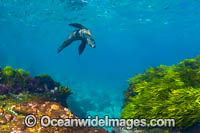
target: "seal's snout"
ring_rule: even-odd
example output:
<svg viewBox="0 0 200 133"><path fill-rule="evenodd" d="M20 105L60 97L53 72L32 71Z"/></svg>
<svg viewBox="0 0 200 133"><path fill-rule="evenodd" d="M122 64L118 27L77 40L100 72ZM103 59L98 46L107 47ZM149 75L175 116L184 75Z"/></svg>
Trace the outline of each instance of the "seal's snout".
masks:
<svg viewBox="0 0 200 133"><path fill-rule="evenodd" d="M95 48L96 46L95 47L95 42L93 38L92 37L88 37L87 40L88 43L90 47Z"/></svg>

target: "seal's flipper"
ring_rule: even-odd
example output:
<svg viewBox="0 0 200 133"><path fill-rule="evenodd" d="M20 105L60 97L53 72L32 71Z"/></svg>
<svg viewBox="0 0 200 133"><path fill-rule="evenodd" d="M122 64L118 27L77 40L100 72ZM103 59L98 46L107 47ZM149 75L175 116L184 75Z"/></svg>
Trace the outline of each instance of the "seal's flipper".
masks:
<svg viewBox="0 0 200 133"><path fill-rule="evenodd" d="M68 39L63 42L63 43L58 49L57 53L59 53L66 47L70 45L73 41L73 39Z"/></svg>
<svg viewBox="0 0 200 133"><path fill-rule="evenodd" d="M87 28L80 24L76 23L73 23L68 25L72 26L76 28L83 29L87 29Z"/></svg>
<svg viewBox="0 0 200 133"><path fill-rule="evenodd" d="M82 41L82 42L79 47L79 55L81 55L84 50L86 46L86 41Z"/></svg>

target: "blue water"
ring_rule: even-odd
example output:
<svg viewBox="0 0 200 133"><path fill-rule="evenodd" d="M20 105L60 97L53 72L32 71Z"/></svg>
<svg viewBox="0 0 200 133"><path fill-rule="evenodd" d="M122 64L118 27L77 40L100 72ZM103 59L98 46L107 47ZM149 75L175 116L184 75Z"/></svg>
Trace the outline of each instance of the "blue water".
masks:
<svg viewBox="0 0 200 133"><path fill-rule="evenodd" d="M108 115L111 117L120 117L120 113L123 102L123 93L128 87L128 79L139 73L143 73L148 68L152 66L159 66L160 64L169 65L175 64L186 58L192 58L200 53L200 22L200 0L156 0L122 0L44 0L0 0L0 65L3 66L9 65L15 68L23 68L28 71L33 75L44 73L51 75L54 79L71 88L73 93L68 100L68 104L71 109L81 117L88 115L97 115L101 116ZM93 37L96 41L96 49L87 46L81 57L78 53L79 42L74 43L65 49L59 54L57 54L57 49L67 37L74 29L74 28L67 25L73 22L80 23L87 27L91 30Z"/></svg>

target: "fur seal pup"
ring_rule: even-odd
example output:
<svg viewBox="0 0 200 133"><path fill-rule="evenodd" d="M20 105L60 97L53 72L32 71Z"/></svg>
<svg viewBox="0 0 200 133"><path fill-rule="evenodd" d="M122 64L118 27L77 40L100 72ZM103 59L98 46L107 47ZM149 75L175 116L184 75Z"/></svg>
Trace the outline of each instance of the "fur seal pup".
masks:
<svg viewBox="0 0 200 133"><path fill-rule="evenodd" d="M86 46L86 44L87 44L93 48L97 47L95 45L95 40L92 38L90 30L83 26L83 25L77 23L73 23L68 25L75 27L76 28L78 28L78 30L73 31L69 36L58 49L58 51L56 52L60 53L65 47L69 46L72 42L77 40L81 40L81 43L79 47L79 55L81 55L84 50Z"/></svg>

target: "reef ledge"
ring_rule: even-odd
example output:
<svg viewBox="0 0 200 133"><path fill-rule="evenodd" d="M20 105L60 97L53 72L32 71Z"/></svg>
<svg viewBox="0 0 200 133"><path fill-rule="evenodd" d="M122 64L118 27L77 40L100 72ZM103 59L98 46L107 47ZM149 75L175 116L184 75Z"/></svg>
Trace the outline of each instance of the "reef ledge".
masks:
<svg viewBox="0 0 200 133"><path fill-rule="evenodd" d="M42 116L48 116L52 119L77 119L78 117L72 112L67 107L66 101L68 96L71 94L71 90L67 87L61 86L60 83L56 82L49 76L45 74L34 77L30 77L29 74L22 69L14 69L8 66L3 69L0 69L0 132L25 133L23 132L30 133L34 132L42 133L46 132L51 133L66 133L64 132L71 133L107 133L108 131L102 128L84 127L57 127L59 126L51 127L43 127L40 122ZM27 115L35 115L37 123L32 127L28 127L25 123L25 119Z"/></svg>

